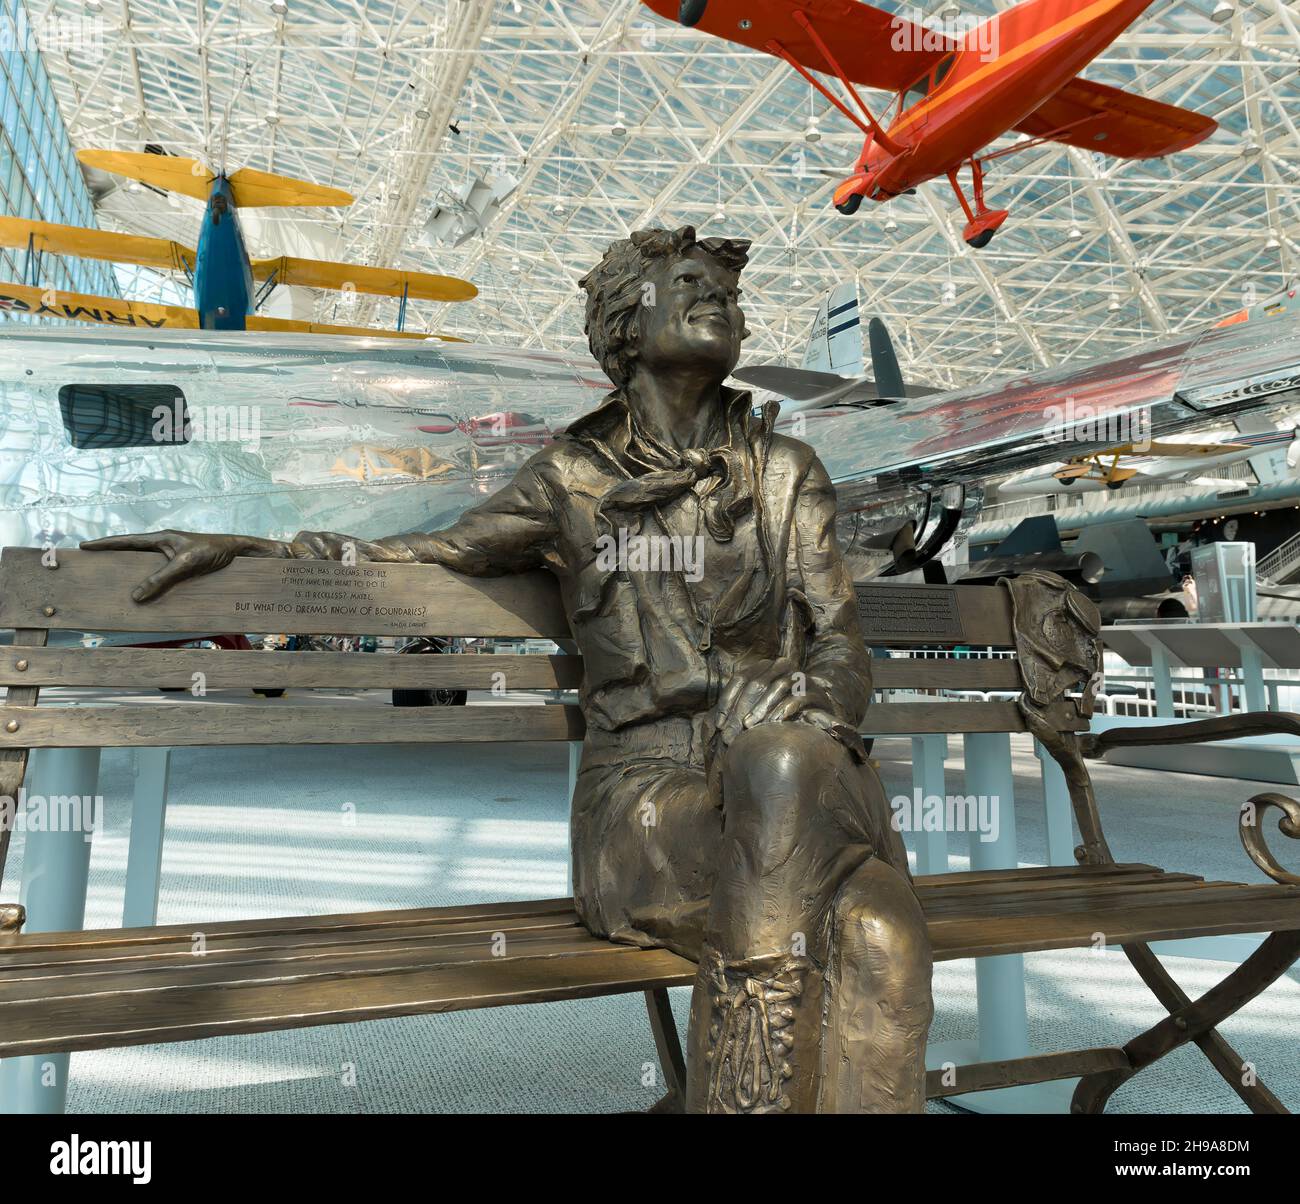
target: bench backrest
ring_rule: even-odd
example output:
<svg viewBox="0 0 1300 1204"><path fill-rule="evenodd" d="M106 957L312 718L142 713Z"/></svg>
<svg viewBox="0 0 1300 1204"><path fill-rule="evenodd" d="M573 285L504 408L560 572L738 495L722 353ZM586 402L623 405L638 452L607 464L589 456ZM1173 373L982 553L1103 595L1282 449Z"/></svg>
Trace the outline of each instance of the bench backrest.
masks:
<svg viewBox="0 0 1300 1204"><path fill-rule="evenodd" d="M131 600L131 589L163 562L158 553L58 551L57 557L33 548L5 548L0 559L0 627L14 629L14 645L0 654L0 684L9 688L0 717L0 794L14 796L32 747L579 740L585 730L574 705L408 708L383 708L362 700L323 707L291 701L277 707L190 699L191 688L430 688L545 690L577 688L582 671L579 657L524 655L408 656L157 648L46 646L50 632L139 633L141 640L246 632L386 636L443 636L565 639L571 635L555 581L546 573L474 580L435 566L240 558L221 572L184 584L143 606ZM874 583L858 587L859 611L868 644L896 648L1014 647L1007 591L997 586L905 586ZM872 734L1024 731L1015 701L934 701L877 706L867 722ZM1016 691L1022 686L1014 659L937 659L917 656L875 660L876 689ZM59 686L146 690L167 687L188 692L93 706L37 706L40 688ZM1083 731L1088 724L1068 701L1051 714L1060 731Z"/></svg>

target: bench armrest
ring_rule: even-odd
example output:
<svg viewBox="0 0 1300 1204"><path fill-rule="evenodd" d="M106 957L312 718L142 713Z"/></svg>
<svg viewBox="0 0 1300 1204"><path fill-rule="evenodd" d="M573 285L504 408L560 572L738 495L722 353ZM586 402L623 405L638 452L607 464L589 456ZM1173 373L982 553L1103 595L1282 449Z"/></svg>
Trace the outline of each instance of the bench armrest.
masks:
<svg viewBox="0 0 1300 1204"><path fill-rule="evenodd" d="M1280 831L1289 838L1300 840L1300 801L1277 792L1266 792L1255 796L1242 806L1239 818L1239 833L1244 847L1249 857L1261 870L1278 883L1300 886L1300 875L1285 870L1268 848L1261 831L1263 812L1275 807L1282 812L1278 825Z"/></svg>
<svg viewBox="0 0 1300 1204"><path fill-rule="evenodd" d="M1142 747L1223 740L1246 736L1280 734L1300 736L1300 716L1291 713L1249 712L1169 725L1115 728L1081 737L1081 750L1086 757L1100 757L1111 748ZM1258 868L1278 883L1300 886L1300 876L1287 871L1272 854L1262 836L1262 814L1271 808L1280 810L1279 830L1287 837L1300 840L1300 801L1276 792L1265 792L1253 797L1240 808L1239 834L1246 853Z"/></svg>
<svg viewBox="0 0 1300 1204"><path fill-rule="evenodd" d="M1112 748L1154 746L1168 744L1207 742L1259 735L1282 734L1300 736L1300 715L1284 712L1245 712L1240 714L1159 726L1119 727L1080 736L1082 755L1092 758L1099 757Z"/></svg>

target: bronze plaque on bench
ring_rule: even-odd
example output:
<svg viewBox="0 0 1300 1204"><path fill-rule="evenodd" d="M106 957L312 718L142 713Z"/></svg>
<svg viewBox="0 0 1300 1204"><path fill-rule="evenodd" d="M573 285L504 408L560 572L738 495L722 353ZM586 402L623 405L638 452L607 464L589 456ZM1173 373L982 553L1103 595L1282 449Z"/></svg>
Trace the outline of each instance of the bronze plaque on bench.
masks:
<svg viewBox="0 0 1300 1204"><path fill-rule="evenodd" d="M899 640L941 643L963 641L965 636L956 587L940 585L888 585L858 582L855 586L859 618L867 644L876 644Z"/></svg>
<svg viewBox="0 0 1300 1204"><path fill-rule="evenodd" d="M548 574L536 573L486 580L467 578L434 565L239 558L217 575L181 583L159 599L141 605L131 599L131 589L164 562L160 553L58 550L57 568L43 563L41 549L6 548L0 566L0 626L105 631L391 635L468 635L563 638L570 633L555 583Z"/></svg>

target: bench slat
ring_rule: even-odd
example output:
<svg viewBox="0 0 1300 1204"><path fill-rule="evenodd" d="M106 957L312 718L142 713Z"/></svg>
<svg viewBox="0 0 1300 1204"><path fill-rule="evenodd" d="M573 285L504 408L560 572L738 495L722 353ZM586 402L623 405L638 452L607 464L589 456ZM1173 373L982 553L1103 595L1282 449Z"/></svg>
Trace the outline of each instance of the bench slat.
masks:
<svg viewBox="0 0 1300 1204"><path fill-rule="evenodd" d="M573 924L578 922L572 897L417 909L388 909L382 911L202 922L119 929L66 930L0 937L1 965L31 961L33 957L75 951L79 957L107 954L116 949L189 948L195 934L201 932L209 943L235 939L250 940L288 936L307 939L314 935L365 933L384 935L419 927L439 927L449 931L481 931L485 928L510 930L548 923Z"/></svg>
<svg viewBox="0 0 1300 1204"><path fill-rule="evenodd" d="M968 689L985 691L1022 689L1018 662L1009 658L983 658L937 659L914 657L873 657L871 664L872 684L875 689Z"/></svg>
<svg viewBox="0 0 1300 1204"><path fill-rule="evenodd" d="M0 627L116 632L189 633L282 632L349 635L414 635L567 638L571 635L555 580L544 572L481 579L469 578L434 565L388 564L346 566L338 562L241 558L215 574L181 583L155 601L140 605L130 598L134 585L166 563L161 553L59 551L57 570L42 565L42 549L9 547L0 558Z"/></svg>
<svg viewBox="0 0 1300 1204"><path fill-rule="evenodd" d="M224 987L182 986L59 1003L21 1002L0 1005L0 1057L176 1041L459 1010L590 997L691 984L697 971L694 964L666 950L610 947L582 956L536 956L493 958L460 964L284 983ZM220 1007L212 1006L219 992Z"/></svg>
<svg viewBox="0 0 1300 1204"><path fill-rule="evenodd" d="M1219 935L1300 929L1300 897L1281 888L1272 888L1273 895L1223 902L1218 891L1201 903L1194 892L1177 892L1161 902L1098 912L1090 909L1067 913L1052 912L990 917L983 914L927 916L935 961L1092 946L1095 932L1104 931L1107 945Z"/></svg>
<svg viewBox="0 0 1300 1204"><path fill-rule="evenodd" d="M1053 865L970 871L956 871L918 876L914 880L918 893L956 888L962 889L1003 884L1008 889L1018 889L1023 885L1046 879L1075 880L1087 880L1109 878L1126 875L1164 872L1159 867L1144 863L1114 863L1102 865Z"/></svg>
<svg viewBox="0 0 1300 1204"><path fill-rule="evenodd" d="M196 673L203 673L206 689L253 687L335 688L490 689L499 684L508 690L577 688L581 684L582 660L572 656L457 654L420 654L402 655L304 651L300 652L191 649L147 649L122 647L0 649L0 686L101 687L110 682L115 690L166 687L190 689Z"/></svg>
<svg viewBox="0 0 1300 1204"><path fill-rule="evenodd" d="M0 951L0 1056L88 1049L632 991L693 983L695 965L666 951L611 945L579 929L571 899L476 907L171 926L167 930L10 936ZM1300 888L1189 882L1186 875L1167 875L1164 885L1144 882L1156 870L1143 864L1099 867L1046 867L928 876L916 880L937 960L1092 945L1097 930L1111 943L1300 928ZM188 955L190 933L205 930L209 956ZM506 931L506 957L494 957L490 937L495 928ZM976 889L963 893L953 880L963 878Z"/></svg>
<svg viewBox="0 0 1300 1204"><path fill-rule="evenodd" d="M888 702L869 706L861 731L876 736L903 734L1021 732L1026 730L1023 716L1014 701L939 701L931 703L904 703ZM1088 731L1089 720L1080 716L1072 703L1060 703L1049 709L1047 718L1061 731Z"/></svg>
<svg viewBox="0 0 1300 1204"><path fill-rule="evenodd" d="M399 708L352 703L324 706L227 704L201 700L185 701L180 697L146 705L5 707L0 728L0 748L139 747L307 744L358 744L551 741L580 741L586 732L583 719L576 706L560 705Z"/></svg>
<svg viewBox="0 0 1300 1204"><path fill-rule="evenodd" d="M1198 908L1209 906L1212 902L1231 903L1279 898L1278 887L1227 883L1206 883L1193 880L1137 884L1130 887L1117 884L1078 891L1064 891L1002 896L968 897L961 899L942 897L925 903L926 915L936 920L970 913L975 910L983 917L1035 916L1047 912L1057 915L1076 913L1104 914L1117 909L1130 909L1151 904L1174 905L1174 896ZM1300 890L1293 895L1296 905L1300 908Z"/></svg>
<svg viewBox="0 0 1300 1204"><path fill-rule="evenodd" d="M38 972L0 977L0 1020L9 1004L49 999L102 998L124 992L171 986L181 980L186 987L240 986L245 984L299 981L324 977L413 971L487 960L493 956L491 933L471 940L430 940L409 945L370 947L356 943L289 954L273 949L260 956L192 958L192 965L153 961L140 967L124 962L112 968L75 967L53 975ZM571 927L510 935L505 947L510 957L579 956L615 951L636 954L637 946L614 946L576 926Z"/></svg>
<svg viewBox="0 0 1300 1204"><path fill-rule="evenodd" d="M328 932L284 933L252 937L235 934L206 934L198 925L195 932L204 934L202 961L255 961L267 953L287 957L302 957L434 945L488 947L498 938L508 943L566 937L578 930L578 920L571 909L563 916L523 918L501 925L486 921L460 921L450 925L438 922L387 928L349 928ZM180 966L196 959L195 943L192 937L163 944L121 945L91 951L76 945L40 953L14 952L0 959L0 984L29 977L54 976L64 973L96 973L118 968L143 968L152 964Z"/></svg>

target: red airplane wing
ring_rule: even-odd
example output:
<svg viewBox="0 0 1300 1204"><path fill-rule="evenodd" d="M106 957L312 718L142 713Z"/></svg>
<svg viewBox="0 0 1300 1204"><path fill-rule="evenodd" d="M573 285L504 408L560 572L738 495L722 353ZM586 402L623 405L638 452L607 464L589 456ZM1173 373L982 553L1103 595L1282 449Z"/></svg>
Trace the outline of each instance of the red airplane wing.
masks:
<svg viewBox="0 0 1300 1204"><path fill-rule="evenodd" d="M1217 122L1200 114L1076 77L1014 128L1026 134L1122 158L1152 158L1185 149L1208 137L1217 127Z"/></svg>
<svg viewBox="0 0 1300 1204"><path fill-rule="evenodd" d="M868 87L897 92L912 84L957 44L952 39L877 8L850 0L727 0L708 0L704 15L693 28L757 50L765 50L769 41L776 40L799 62L814 72L833 73L805 29L792 19L796 10L806 14L820 38L827 44L850 80ZM679 0L642 0L655 13L676 23L679 11Z"/></svg>

